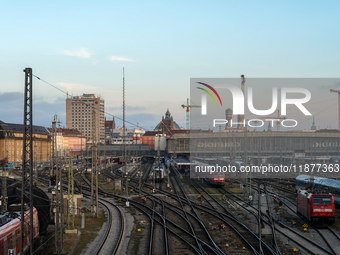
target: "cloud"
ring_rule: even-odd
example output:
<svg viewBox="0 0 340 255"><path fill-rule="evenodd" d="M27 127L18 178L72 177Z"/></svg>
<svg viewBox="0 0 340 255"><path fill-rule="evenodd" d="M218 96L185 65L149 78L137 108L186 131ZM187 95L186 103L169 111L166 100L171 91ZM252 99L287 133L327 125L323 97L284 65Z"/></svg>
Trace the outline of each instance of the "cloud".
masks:
<svg viewBox="0 0 340 255"><path fill-rule="evenodd" d="M147 110L147 108L143 106L138 106L126 105L125 108L126 111L143 111ZM121 112L123 107L124 106L119 106L115 107L107 107L105 108L109 111L117 111Z"/></svg>
<svg viewBox="0 0 340 255"><path fill-rule="evenodd" d="M79 83L72 83L62 82L58 82L57 85L66 89L66 90L70 95L74 94L75 95L81 95L84 93L91 93L89 94L95 93L92 91L98 91L98 88L91 86Z"/></svg>
<svg viewBox="0 0 340 255"><path fill-rule="evenodd" d="M121 61L134 62L134 60L128 58L116 56L110 56L109 59L111 61Z"/></svg>
<svg viewBox="0 0 340 255"><path fill-rule="evenodd" d="M136 114L126 115L126 127L129 128L136 128L138 121L140 127L146 130L153 130L154 128L161 120L160 116L150 113L140 113ZM123 126L122 121L122 116L117 116L115 119L116 127L121 127ZM106 116L108 120L112 120L112 116Z"/></svg>
<svg viewBox="0 0 340 255"><path fill-rule="evenodd" d="M11 102L21 100L23 102L24 100L24 96L22 92L7 92L1 93L0 91L0 102Z"/></svg>
<svg viewBox="0 0 340 255"><path fill-rule="evenodd" d="M54 101L38 101L34 97L33 106L33 125L39 125L49 127L51 126L51 122L53 119L54 113L61 117L62 122L62 126L66 126L65 110L66 106L65 102L65 98L58 98ZM0 93L0 109L6 109L1 112L0 116L0 120L9 123L23 124L24 108L24 97L23 93L19 92L6 92L4 93ZM6 101L2 100L6 98Z"/></svg>
<svg viewBox="0 0 340 255"><path fill-rule="evenodd" d="M69 51L65 51L61 52L65 55L72 56L74 56L82 58L89 58L91 54L90 54L86 48L80 48L79 50Z"/></svg>

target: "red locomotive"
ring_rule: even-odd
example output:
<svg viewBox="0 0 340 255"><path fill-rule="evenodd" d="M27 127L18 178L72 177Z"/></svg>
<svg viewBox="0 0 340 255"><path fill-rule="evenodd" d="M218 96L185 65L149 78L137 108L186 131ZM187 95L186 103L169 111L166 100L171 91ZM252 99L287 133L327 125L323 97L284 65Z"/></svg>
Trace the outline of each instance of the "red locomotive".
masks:
<svg viewBox="0 0 340 255"><path fill-rule="evenodd" d="M1 220L0 233L0 254L7 254L9 249L13 249L15 254L20 254L20 238L21 240L20 231L21 223L20 216L20 212L14 212L10 214L0 215ZM38 213L36 209L37 208L33 208L33 237L36 238L39 234ZM30 222L29 209L25 214L25 222L28 223ZM29 225L25 223L25 231L27 234L29 236ZM27 237L26 237L24 242L29 244L29 237ZM24 248L26 250L28 248L27 244ZM11 218L11 216L18 216Z"/></svg>
<svg viewBox="0 0 340 255"><path fill-rule="evenodd" d="M124 158L122 157L120 157L118 161L118 164L120 164L124 163Z"/></svg>
<svg viewBox="0 0 340 255"><path fill-rule="evenodd" d="M225 184L225 173L223 172L211 172L207 178L206 177L207 182L213 185L218 186L224 186Z"/></svg>
<svg viewBox="0 0 340 255"><path fill-rule="evenodd" d="M297 195L297 213L302 215L310 221L316 223L334 223L335 219L335 210L334 199L331 194L314 194L310 193L306 190L299 189Z"/></svg>

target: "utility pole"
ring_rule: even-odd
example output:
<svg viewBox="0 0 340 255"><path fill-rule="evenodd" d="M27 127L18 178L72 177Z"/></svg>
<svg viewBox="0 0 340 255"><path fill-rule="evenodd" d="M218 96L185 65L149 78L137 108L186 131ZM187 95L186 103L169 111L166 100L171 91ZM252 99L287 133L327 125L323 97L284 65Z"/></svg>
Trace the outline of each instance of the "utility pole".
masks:
<svg viewBox="0 0 340 255"><path fill-rule="evenodd" d="M43 166L42 153L42 136L40 139L40 162L41 166Z"/></svg>
<svg viewBox="0 0 340 255"><path fill-rule="evenodd" d="M91 209L92 217L98 217L98 182L97 161L97 151L96 122L96 111L97 110L93 109L92 124L92 160L91 181Z"/></svg>
<svg viewBox="0 0 340 255"><path fill-rule="evenodd" d="M244 123L245 118L245 114L241 115L238 115L238 123L239 121L238 128L239 130L244 131L244 126L243 126L239 123ZM244 76L245 75L241 75L241 88L243 96L245 96L245 84L246 80ZM244 110L245 108L245 101L244 103Z"/></svg>
<svg viewBox="0 0 340 255"><path fill-rule="evenodd" d="M7 132L4 131L6 130L2 130L4 134L5 138L5 153L4 162L2 166L2 179L1 194L2 198L1 203L1 212L3 213L7 211L7 204L5 201L6 198L7 200L7 175L8 173L5 167L8 161L7 144Z"/></svg>
<svg viewBox="0 0 340 255"><path fill-rule="evenodd" d="M68 229L71 230L75 229L74 222L74 199L74 182L73 171L72 156L72 152L71 155L69 157L69 162L68 181Z"/></svg>
<svg viewBox="0 0 340 255"><path fill-rule="evenodd" d="M55 220L56 218L55 227L55 254L65 254L65 252L63 248L63 227L64 223L63 206L63 201L62 180L62 166L60 160L58 159L56 163L56 190L55 188L56 200L55 207L56 215Z"/></svg>
<svg viewBox="0 0 340 255"><path fill-rule="evenodd" d="M51 187L51 191L52 195L51 206L52 218L53 218L55 225L56 223L56 185L57 187L56 178L56 170L54 170L54 166L56 166L57 167L55 154L56 140L56 122L55 117L57 116L54 116L54 118L52 122L52 139L51 137L52 143L52 148L50 162L50 167ZM51 182L53 181L54 183Z"/></svg>
<svg viewBox="0 0 340 255"><path fill-rule="evenodd" d="M35 178L38 178L37 169L37 139L36 141L35 137L33 137L34 147L34 174Z"/></svg>
<svg viewBox="0 0 340 255"><path fill-rule="evenodd" d="M161 165L160 160L160 141L162 134L158 134L158 144L157 157L158 165L158 169L157 174L158 172L158 178L160 178L160 169ZM155 185L156 187L156 184Z"/></svg>
<svg viewBox="0 0 340 255"><path fill-rule="evenodd" d="M143 174L143 172L142 171L138 171L139 183L139 196L141 196L141 182Z"/></svg>
<svg viewBox="0 0 340 255"><path fill-rule="evenodd" d="M106 159L106 135L104 132L104 171L106 168L106 162L107 164Z"/></svg>
<svg viewBox="0 0 340 255"><path fill-rule="evenodd" d="M24 107L24 114L23 141L23 147L22 170L22 175L21 198L21 219L20 238L21 236L20 245L20 253L24 255L24 247L29 246L30 254L32 255L34 250L33 235L33 169L33 154L32 133L33 119L32 76L32 68L24 68L25 76L25 84ZM25 220L25 216L28 216L25 212L26 212L25 203L28 203L30 210L29 217L29 221ZM29 232L25 231L25 229L29 229Z"/></svg>
<svg viewBox="0 0 340 255"><path fill-rule="evenodd" d="M129 206L128 195L128 177L127 160L127 156L126 143L125 120L125 82L124 67L123 69L123 149L124 161L123 159L124 166L124 170L126 181L125 190L126 188L126 204L127 208Z"/></svg>
<svg viewBox="0 0 340 255"><path fill-rule="evenodd" d="M166 165L167 167L168 181L167 186L169 189L170 185L170 173L171 159L167 159Z"/></svg>
<svg viewBox="0 0 340 255"><path fill-rule="evenodd" d="M338 93L338 130L340 130L340 90L338 90L330 89L330 92L333 93Z"/></svg>

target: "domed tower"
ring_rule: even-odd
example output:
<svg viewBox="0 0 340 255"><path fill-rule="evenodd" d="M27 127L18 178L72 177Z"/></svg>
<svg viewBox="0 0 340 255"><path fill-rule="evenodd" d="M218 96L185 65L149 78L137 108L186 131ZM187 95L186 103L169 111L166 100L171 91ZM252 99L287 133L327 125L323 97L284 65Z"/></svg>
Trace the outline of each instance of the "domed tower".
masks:
<svg viewBox="0 0 340 255"><path fill-rule="evenodd" d="M233 129L231 125L232 116L233 112L229 107L225 112L227 123L225 129L227 130L231 130Z"/></svg>

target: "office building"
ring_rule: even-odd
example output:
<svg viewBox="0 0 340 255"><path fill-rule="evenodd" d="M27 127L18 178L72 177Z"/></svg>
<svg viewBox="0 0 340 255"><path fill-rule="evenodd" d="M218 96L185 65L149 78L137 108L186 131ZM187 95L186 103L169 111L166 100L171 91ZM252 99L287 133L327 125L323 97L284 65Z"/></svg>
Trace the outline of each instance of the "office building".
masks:
<svg viewBox="0 0 340 255"><path fill-rule="evenodd" d="M95 122L96 138L97 142L103 142L105 133L105 120L104 116L105 104L105 100L101 98L95 94L84 94L81 96L73 96L70 98L66 99L66 129L75 129L79 131L86 137L87 143L92 143L92 137L93 125L92 120L94 115L93 111L95 111Z"/></svg>

